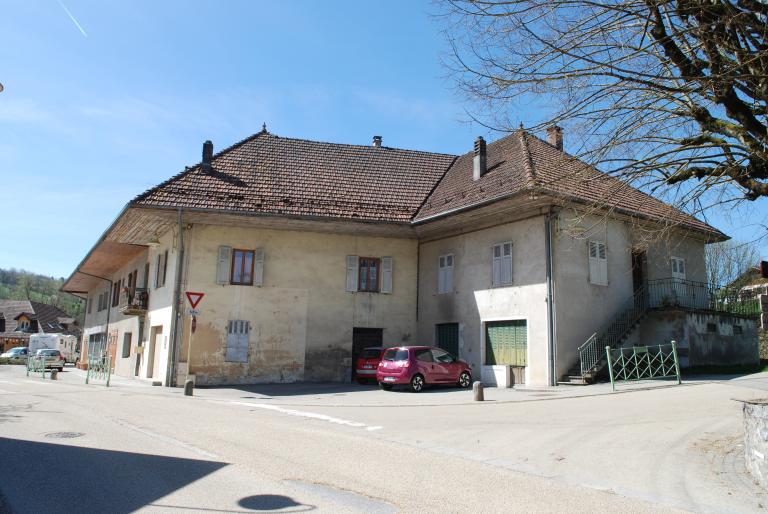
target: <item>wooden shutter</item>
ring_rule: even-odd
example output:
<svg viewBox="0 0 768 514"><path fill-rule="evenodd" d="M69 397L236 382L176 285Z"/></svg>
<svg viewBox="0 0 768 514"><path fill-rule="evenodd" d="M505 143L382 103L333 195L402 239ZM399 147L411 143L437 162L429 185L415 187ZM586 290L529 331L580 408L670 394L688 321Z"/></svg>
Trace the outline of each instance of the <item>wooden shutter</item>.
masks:
<svg viewBox="0 0 768 514"><path fill-rule="evenodd" d="M496 245L492 247L492 284L497 285L501 284L502 280L502 245Z"/></svg>
<svg viewBox="0 0 768 514"><path fill-rule="evenodd" d="M218 250L216 281L217 284L229 284L231 259L231 247L225 246L220 246Z"/></svg>
<svg viewBox="0 0 768 514"><path fill-rule="evenodd" d="M607 257L606 246L604 242L596 241L588 241L589 261L589 279L591 283L598 285L608 285L607 268Z"/></svg>
<svg viewBox="0 0 768 514"><path fill-rule="evenodd" d="M347 256L346 261L346 292L356 292L358 288L358 269L359 261L358 256Z"/></svg>
<svg viewBox="0 0 768 514"><path fill-rule="evenodd" d="M486 323L486 365L508 365L523 366L527 365L527 322L523 319L514 321L490 322Z"/></svg>
<svg viewBox="0 0 768 514"><path fill-rule="evenodd" d="M444 283L445 291L443 292L449 293L453 292L453 277L454 263L454 259L453 255L447 255L446 258L446 263Z"/></svg>
<svg viewBox="0 0 768 514"><path fill-rule="evenodd" d="M393 257L382 257L381 262L381 282L380 293L392 293L393 283Z"/></svg>
<svg viewBox="0 0 768 514"><path fill-rule="evenodd" d="M445 256L440 256L438 260L438 293L445 293Z"/></svg>
<svg viewBox="0 0 768 514"><path fill-rule="evenodd" d="M254 265L254 270L253 285L257 286L261 286L263 282L264 255L264 248L258 248L255 250Z"/></svg>
<svg viewBox="0 0 768 514"><path fill-rule="evenodd" d="M512 243L504 243L502 246L502 284L512 284Z"/></svg>

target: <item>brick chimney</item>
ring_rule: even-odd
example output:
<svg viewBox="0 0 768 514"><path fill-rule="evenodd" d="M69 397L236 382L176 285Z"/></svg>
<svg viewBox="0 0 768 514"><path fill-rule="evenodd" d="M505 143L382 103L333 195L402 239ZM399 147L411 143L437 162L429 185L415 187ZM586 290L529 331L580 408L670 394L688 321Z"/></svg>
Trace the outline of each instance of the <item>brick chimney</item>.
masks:
<svg viewBox="0 0 768 514"><path fill-rule="evenodd" d="M473 180L477 180L487 172L487 160L486 143L482 136L478 136L474 143L473 173Z"/></svg>
<svg viewBox="0 0 768 514"><path fill-rule="evenodd" d="M382 145L382 136L375 135L373 138L372 146L378 148L380 148Z"/></svg>
<svg viewBox="0 0 768 514"><path fill-rule="evenodd" d="M547 128L547 142L559 150L563 150L563 139L562 128L556 125Z"/></svg>
<svg viewBox="0 0 768 514"><path fill-rule="evenodd" d="M212 168L213 143L209 140L206 140L203 145L202 158L202 168L204 172L211 172Z"/></svg>

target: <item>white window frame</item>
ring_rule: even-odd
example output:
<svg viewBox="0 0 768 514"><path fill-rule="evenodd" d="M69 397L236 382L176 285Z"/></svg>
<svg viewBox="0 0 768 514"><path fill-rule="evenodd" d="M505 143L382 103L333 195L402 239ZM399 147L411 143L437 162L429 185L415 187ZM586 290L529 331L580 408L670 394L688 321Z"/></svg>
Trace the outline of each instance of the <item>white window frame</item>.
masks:
<svg viewBox="0 0 768 514"><path fill-rule="evenodd" d="M513 243L509 241L494 244L491 249L492 264L491 283L493 287L499 287L508 286L513 283ZM508 255L506 252L508 248ZM498 248L499 252L496 251Z"/></svg>
<svg viewBox="0 0 768 514"><path fill-rule="evenodd" d="M671 256L670 259L670 263L672 278L684 280L686 279L686 261L683 257Z"/></svg>
<svg viewBox="0 0 768 514"><path fill-rule="evenodd" d="M594 285L607 286L608 280L607 244L601 240L589 240L587 245L589 282Z"/></svg>
<svg viewBox="0 0 768 514"><path fill-rule="evenodd" d="M452 293L454 289L453 285L454 269L455 258L453 254L446 254L438 256L438 294Z"/></svg>

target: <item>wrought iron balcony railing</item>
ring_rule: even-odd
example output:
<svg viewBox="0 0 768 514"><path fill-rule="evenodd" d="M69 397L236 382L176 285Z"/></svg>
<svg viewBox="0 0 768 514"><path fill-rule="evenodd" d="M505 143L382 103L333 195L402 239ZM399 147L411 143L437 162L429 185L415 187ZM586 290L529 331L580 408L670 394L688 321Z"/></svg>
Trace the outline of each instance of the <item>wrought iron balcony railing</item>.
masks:
<svg viewBox="0 0 768 514"><path fill-rule="evenodd" d="M149 297L149 293L148 289L142 288L137 288L133 291L129 290L125 290L121 292L119 307L120 312L125 315L145 315L148 309Z"/></svg>

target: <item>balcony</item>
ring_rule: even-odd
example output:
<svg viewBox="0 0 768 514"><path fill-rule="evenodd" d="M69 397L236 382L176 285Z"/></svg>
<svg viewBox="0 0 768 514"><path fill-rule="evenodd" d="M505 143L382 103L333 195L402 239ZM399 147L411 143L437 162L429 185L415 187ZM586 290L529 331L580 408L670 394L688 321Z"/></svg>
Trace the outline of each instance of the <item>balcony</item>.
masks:
<svg viewBox="0 0 768 514"><path fill-rule="evenodd" d="M647 285L647 306L652 309L675 308L687 310L697 310L721 312L751 318L760 316L759 299L746 296L737 288L725 286L719 287L711 284L674 278L649 281Z"/></svg>
<svg viewBox="0 0 768 514"><path fill-rule="evenodd" d="M142 288L137 288L133 291L125 289L121 292L120 299L119 310L123 315L130 316L145 316L148 310L149 294L148 289Z"/></svg>

